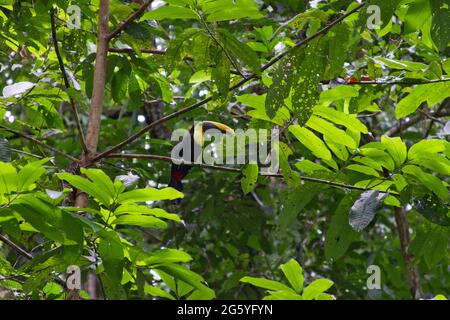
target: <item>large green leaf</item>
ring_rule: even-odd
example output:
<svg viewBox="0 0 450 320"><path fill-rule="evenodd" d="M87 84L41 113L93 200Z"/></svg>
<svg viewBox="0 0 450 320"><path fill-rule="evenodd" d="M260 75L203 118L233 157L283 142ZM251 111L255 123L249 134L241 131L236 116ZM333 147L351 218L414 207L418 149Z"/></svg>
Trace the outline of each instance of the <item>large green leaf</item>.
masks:
<svg viewBox="0 0 450 320"><path fill-rule="evenodd" d="M355 193L345 196L340 202L332 218L325 237L325 258L330 259L338 260L345 254L352 242L356 240L357 232L353 230L348 222L349 220L349 213L351 208L356 200L358 195Z"/></svg>
<svg viewBox="0 0 450 320"><path fill-rule="evenodd" d="M297 261L293 259L291 259L286 263L281 265L280 267L291 285L297 293L301 292L303 288L303 271L301 267Z"/></svg>
<svg viewBox="0 0 450 320"><path fill-rule="evenodd" d="M450 82L438 82L440 83L424 84L418 85L410 91L411 92L398 103L395 111L397 120L403 118L416 111L421 104L426 101L430 107L438 103L446 98L450 96Z"/></svg>
<svg viewBox="0 0 450 320"><path fill-rule="evenodd" d="M167 228L167 223L162 220L152 216L142 215L122 215L116 219L112 222L112 224L121 225L133 225L142 227L147 228L158 228L163 229Z"/></svg>
<svg viewBox="0 0 450 320"><path fill-rule="evenodd" d="M245 18L256 19L262 18L263 16L259 11L258 7L258 3L253 0L200 0L199 4L202 10L207 16L207 20L210 22L233 20Z"/></svg>
<svg viewBox="0 0 450 320"><path fill-rule="evenodd" d="M116 202L123 204L136 202L140 202L162 200L172 200L185 197L182 193L172 188L166 188L158 190L154 188L147 188L143 189L138 189L126 192L119 195Z"/></svg>
<svg viewBox="0 0 450 320"><path fill-rule="evenodd" d="M312 132L306 128L297 125L289 126L289 131L307 148L316 156L319 158L327 160L331 160L332 158L331 152L329 150L326 146L325 143Z"/></svg>
<svg viewBox="0 0 450 320"><path fill-rule="evenodd" d="M352 149L356 148L356 143L351 136L350 136L343 130L336 127L329 122L321 118L317 117L313 115L307 122L306 125L310 128L327 136Z"/></svg>
<svg viewBox="0 0 450 320"><path fill-rule="evenodd" d="M305 300L311 300L316 299L319 295L323 293L330 288L334 284L333 281L326 279L317 279L307 286L304 290L302 296Z"/></svg>
<svg viewBox="0 0 450 320"><path fill-rule="evenodd" d="M119 286L122 280L123 271L124 267L124 252L120 238L116 232L112 231L108 231L104 230L100 235L101 237L98 244L98 250L104 266L107 277L111 280L113 286Z"/></svg>
<svg viewBox="0 0 450 320"><path fill-rule="evenodd" d="M435 0L431 1L432 11L433 9L432 27L431 32L433 40L438 48L442 51L447 47L450 41L450 11L449 4L447 0Z"/></svg>
<svg viewBox="0 0 450 320"><path fill-rule="evenodd" d="M405 143L398 137L391 138L386 136L382 136L381 138L381 142L386 148L386 149L393 159L397 167L399 167L405 162L407 155L407 149Z"/></svg>
<svg viewBox="0 0 450 320"><path fill-rule="evenodd" d="M260 73L260 63L255 51L243 42L239 41L234 35L225 29L217 29L216 32L218 40L219 40L224 48L229 52L236 63L243 65L249 68L253 72Z"/></svg>
<svg viewBox="0 0 450 320"><path fill-rule="evenodd" d="M95 198L101 203L107 206L111 204L113 199L107 190L102 189L94 183L86 179L79 176L66 173L60 173L56 175L62 180L64 180L71 184L72 186L85 192L91 196Z"/></svg>
<svg viewBox="0 0 450 320"><path fill-rule="evenodd" d="M247 164L242 171L243 176L241 180L241 186L244 193L245 194L247 194L252 191L255 187L258 178L259 168L257 164Z"/></svg>
<svg viewBox="0 0 450 320"><path fill-rule="evenodd" d="M282 291L289 292L295 294L294 290L279 282L262 278L259 278L246 276L240 279L241 282L252 284L252 285L266 289L277 291Z"/></svg>
<svg viewBox="0 0 450 320"><path fill-rule="evenodd" d="M146 12L141 18L141 20L155 20L176 19L198 19L199 17L197 13L193 10L187 7L169 5L167 6L163 6L151 11Z"/></svg>
<svg viewBox="0 0 450 320"><path fill-rule="evenodd" d="M435 176L431 174L422 171L419 167L412 165L407 165L402 168L403 172L412 176L420 182L427 188L436 194L440 198L445 201L448 200L449 196L448 191L441 180Z"/></svg>

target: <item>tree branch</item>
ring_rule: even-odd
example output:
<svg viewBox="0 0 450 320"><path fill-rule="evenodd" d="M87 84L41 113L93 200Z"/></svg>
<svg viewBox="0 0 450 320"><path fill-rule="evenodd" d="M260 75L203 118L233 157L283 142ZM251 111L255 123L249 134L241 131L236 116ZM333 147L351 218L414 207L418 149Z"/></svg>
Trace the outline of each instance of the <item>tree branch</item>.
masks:
<svg viewBox="0 0 450 320"><path fill-rule="evenodd" d="M410 237L408 224L405 210L402 208L395 208L395 219L399 235L401 248L406 270L411 293L412 299L420 299L420 277L417 269L414 263L414 257L409 254Z"/></svg>
<svg viewBox="0 0 450 320"><path fill-rule="evenodd" d="M152 0L146 0L141 6L141 7L132 14L109 34L107 38L108 41L115 37L119 34L132 22L140 17L151 3L154 1Z"/></svg>
<svg viewBox="0 0 450 320"><path fill-rule="evenodd" d="M175 112L149 124L133 135L124 140L118 144L92 158L92 162L95 162L118 150L136 140L152 128L159 124L191 111L211 101L213 96L210 96L190 106L181 109ZM295 46L279 54L261 68L261 71L265 71L279 61L293 50L309 42L325 33L334 26L339 23L347 17L358 11L367 4L364 3L357 6L357 7L346 13L317 32L309 37L296 43ZM248 76L229 88L229 91L234 91L258 76L255 72Z"/></svg>
<svg viewBox="0 0 450 320"><path fill-rule="evenodd" d="M450 78L442 78L444 79L424 80L416 80L412 79L408 80L409 79L401 80L397 80L391 81L393 80L383 81L378 80L368 81L346 82L342 84L349 85L397 85L395 84L402 85L411 85L428 84L444 82L446 82L450 81Z"/></svg>
<svg viewBox="0 0 450 320"><path fill-rule="evenodd" d="M120 158L143 159L148 159L169 162L173 163L176 159L169 157L160 155L146 154L131 154L113 153L106 156L108 158ZM305 181L320 183L342 188L354 190L367 191L372 189L367 188L350 185L327 180L305 176L301 176L300 178ZM209 165L200 163L194 163L193 166L195 166L208 169L238 173L242 173L242 169L230 167L222 166ZM275 174L261 174L261 176L280 178L283 178L283 174L277 173Z"/></svg>
<svg viewBox="0 0 450 320"><path fill-rule="evenodd" d="M44 143L39 140L27 135L23 133L7 127L0 125L0 128L11 133L15 134L15 135L28 140L42 147L70 160L75 162L79 162L79 159L76 158L57 149Z"/></svg>
<svg viewBox="0 0 450 320"><path fill-rule="evenodd" d="M423 114L421 113L413 117L411 117L409 121L405 123L400 123L397 125L393 127L388 131L384 134L388 136L393 136L398 135L402 131L409 128L409 127L413 126L426 118L427 117ZM450 116L450 98L448 98L441 103L445 106L444 107L434 113L427 115L433 118L439 118L443 117Z"/></svg>
<svg viewBox="0 0 450 320"><path fill-rule="evenodd" d="M61 55L59 49L57 38L55 19L56 8L52 8L50 11L51 23L52 37L56 56L58 61L59 67L61 71L66 89L70 89L70 83L68 79L63 60ZM70 96L70 103L73 115L74 115L76 126L80 136L80 142L84 151L87 152L87 149L84 135L79 116L75 103L74 99Z"/></svg>
<svg viewBox="0 0 450 320"><path fill-rule="evenodd" d="M86 167L92 157L96 153L100 130L104 96L106 77L106 71L108 47L109 23L109 0L100 0L100 3L98 17L98 28L97 47L94 74L93 92L92 95L87 134L86 140L87 152L84 152L81 161L81 166ZM88 203L88 199L87 195L77 189L75 199L75 206L82 208L87 207Z"/></svg>
<svg viewBox="0 0 450 320"><path fill-rule="evenodd" d="M18 245L5 236L1 234L0 235L0 241L4 242L6 244L10 247L15 251L21 255L29 260L33 259L33 255L23 249Z"/></svg>

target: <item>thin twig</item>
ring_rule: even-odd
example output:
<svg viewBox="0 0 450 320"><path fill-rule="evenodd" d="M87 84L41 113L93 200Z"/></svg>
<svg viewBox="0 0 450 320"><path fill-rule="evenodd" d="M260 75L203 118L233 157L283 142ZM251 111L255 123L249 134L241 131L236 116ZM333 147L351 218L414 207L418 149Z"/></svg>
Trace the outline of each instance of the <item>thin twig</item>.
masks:
<svg viewBox="0 0 450 320"><path fill-rule="evenodd" d="M61 71L66 89L70 89L70 83L68 79L63 60L59 49L57 37L56 28L55 18L56 8L52 8L50 11L51 22L52 38L54 46L56 56L58 61L59 67ZM76 126L80 136L80 142L84 151L87 152L87 149L84 135L80 119L74 99L70 96L70 103L73 115L75 119Z"/></svg>
<svg viewBox="0 0 450 320"><path fill-rule="evenodd" d="M169 162L173 162L177 160L167 156L148 154L124 154L120 153L114 154L115 153L106 155L107 158L120 158L143 159L148 159ZM301 180L312 182L325 184L342 188L354 190L367 191L372 189L367 188L350 185L327 180L305 176L300 176ZM191 165L195 166L208 169L238 173L242 173L242 169L238 168L229 167L223 166L210 165L199 163L194 163ZM261 176L280 178L283 178L283 175L279 173L273 174L261 174Z"/></svg>
<svg viewBox="0 0 450 320"><path fill-rule="evenodd" d="M210 96L190 106L181 109L171 114L161 118L149 124L134 134L116 145L92 158L91 163L95 162L118 150L136 140L155 126L183 114L191 111L213 100L212 96ZM339 23L349 16L358 11L367 4L364 3L357 6L357 7L346 13L311 36L298 42L295 46L279 54L261 68L261 72L268 69L279 61L293 50L309 42L323 34L324 34L335 25ZM234 91L258 76L255 72L248 76L229 88L229 91Z"/></svg>
<svg viewBox="0 0 450 320"><path fill-rule="evenodd" d="M446 82L450 81L450 78L441 78L443 79L425 80L416 80L410 79L412 80L403 79L405 80L383 81L378 80L368 81L346 82L342 84L349 85L411 85L428 84L444 82Z"/></svg>
<svg viewBox="0 0 450 320"><path fill-rule="evenodd" d="M130 54L135 53L135 50L131 48L111 48L111 46L108 50L109 52L118 53L125 53ZM141 51L139 52L144 53L151 54L162 55L166 54L166 51L164 50L153 49L147 48L143 48L139 50Z"/></svg>
<svg viewBox="0 0 450 320"><path fill-rule="evenodd" d="M131 23L140 17L151 3L154 1L152 0L148 0L143 3L139 9L134 12L124 21L110 33L109 33L108 37L108 41L115 37L119 34Z"/></svg>
<svg viewBox="0 0 450 320"><path fill-rule="evenodd" d="M59 155L68 159L72 161L77 162L80 160L68 154L44 143L39 140L32 137L23 133L7 127L0 125L0 127L4 130L14 134L18 136L33 142L34 143Z"/></svg>
<svg viewBox="0 0 450 320"><path fill-rule="evenodd" d="M402 122L393 127L385 133L385 135L390 136L394 136L398 134L402 131L420 122L426 118L422 113L410 118L410 120L406 122ZM439 118L443 117L450 116L450 99L447 99L441 104L445 106L439 111L429 114L432 118Z"/></svg>
<svg viewBox="0 0 450 320"><path fill-rule="evenodd" d="M33 255L23 249L18 245L5 236L1 234L0 235L0 241L4 242L6 244L10 247L15 251L21 255L29 260L33 259Z"/></svg>
<svg viewBox="0 0 450 320"><path fill-rule="evenodd" d="M219 41L216 37L214 33L209 27L206 22L200 14L199 14L201 21L203 24L206 30L210 36L213 40L219 47L222 50L226 57L236 70L244 79L246 78L239 68L239 67L236 62L231 56L228 51Z"/></svg>

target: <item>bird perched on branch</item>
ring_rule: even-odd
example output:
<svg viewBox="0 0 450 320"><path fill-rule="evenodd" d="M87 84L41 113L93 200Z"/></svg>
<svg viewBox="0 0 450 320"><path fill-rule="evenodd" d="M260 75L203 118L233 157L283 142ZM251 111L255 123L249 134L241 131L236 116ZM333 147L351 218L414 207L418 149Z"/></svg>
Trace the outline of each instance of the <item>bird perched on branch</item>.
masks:
<svg viewBox="0 0 450 320"><path fill-rule="evenodd" d="M202 147L204 144L204 135L207 130L217 130L224 134L233 134L234 130L222 123L211 121L203 121L198 123L197 123L190 129L188 134L184 136L182 140L174 147L181 150L179 153L180 157L184 163L172 163L171 172L171 179L169 183L169 187L172 187L179 191L183 190L182 180L188 173L192 167L194 162L198 159L202 151ZM188 150L190 154L183 154L183 150Z"/></svg>

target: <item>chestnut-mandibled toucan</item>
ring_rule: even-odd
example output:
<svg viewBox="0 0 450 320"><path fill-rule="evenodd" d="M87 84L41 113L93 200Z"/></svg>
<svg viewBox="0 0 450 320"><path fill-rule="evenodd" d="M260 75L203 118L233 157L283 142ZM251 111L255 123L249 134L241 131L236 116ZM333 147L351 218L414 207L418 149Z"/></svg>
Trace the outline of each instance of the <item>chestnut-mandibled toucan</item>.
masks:
<svg viewBox="0 0 450 320"><path fill-rule="evenodd" d="M204 143L204 135L205 131L212 129L218 130L222 133L229 133L233 134L234 130L224 124L218 122L210 121L203 121L196 124L191 128L189 132L188 137L183 137L185 138L176 145L188 142L191 149L191 157L190 162L193 163L197 160L200 155L202 151L201 148ZM182 179L186 176L192 167L192 165L183 163L178 164L172 163L171 172L171 179L169 183L169 187L172 187L181 192L183 189ZM181 151L179 156L183 156L182 151Z"/></svg>

